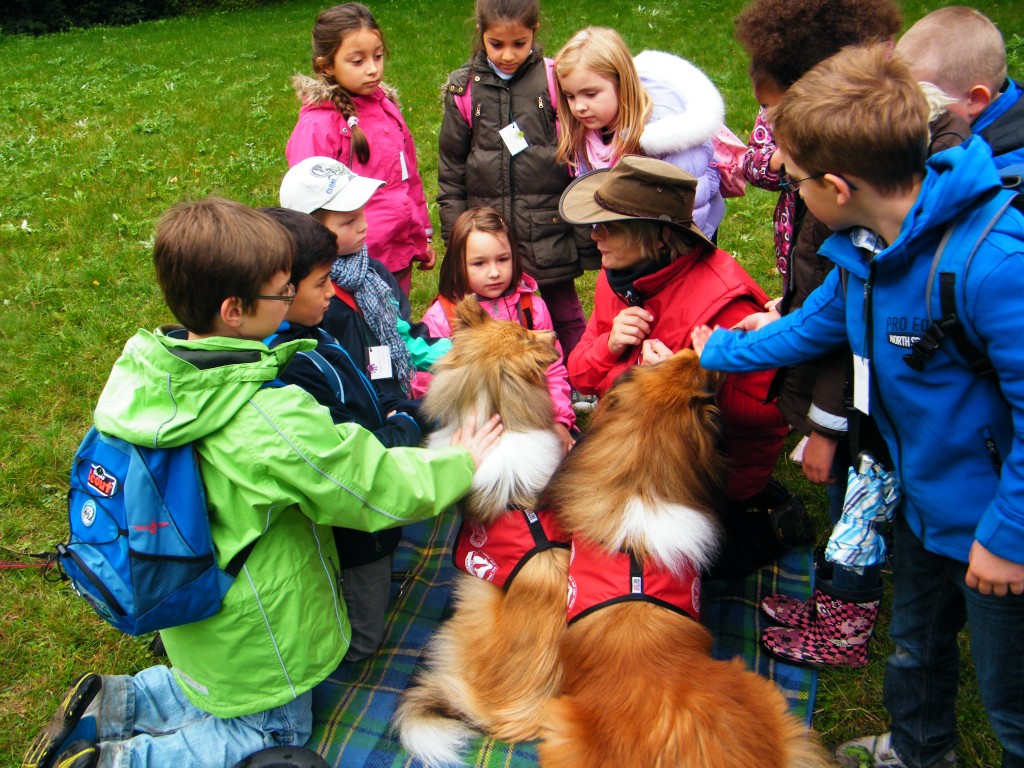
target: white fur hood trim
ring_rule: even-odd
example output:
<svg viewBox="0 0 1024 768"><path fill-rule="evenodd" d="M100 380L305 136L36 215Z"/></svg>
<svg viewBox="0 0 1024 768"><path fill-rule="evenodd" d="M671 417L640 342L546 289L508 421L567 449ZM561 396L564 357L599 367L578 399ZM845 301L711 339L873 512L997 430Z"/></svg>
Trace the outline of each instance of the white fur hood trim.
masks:
<svg viewBox="0 0 1024 768"><path fill-rule="evenodd" d="M637 55L634 61L642 82L654 102L654 110L640 140L644 152L653 156L662 156L696 147L710 140L724 120L725 110L724 102L717 88L701 70L681 57L655 50L646 50Z"/></svg>
<svg viewBox="0 0 1024 768"><path fill-rule="evenodd" d="M321 79L302 74L295 74L291 79L292 86L302 104L308 106L314 106L326 103L333 108L330 102L332 97L331 87ZM381 86L387 98L399 105L397 89L383 82Z"/></svg>

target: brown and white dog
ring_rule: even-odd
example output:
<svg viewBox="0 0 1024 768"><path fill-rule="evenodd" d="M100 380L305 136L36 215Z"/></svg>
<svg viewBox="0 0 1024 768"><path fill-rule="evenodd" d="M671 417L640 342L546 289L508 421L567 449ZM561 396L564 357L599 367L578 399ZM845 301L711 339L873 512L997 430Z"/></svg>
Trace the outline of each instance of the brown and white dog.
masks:
<svg viewBox="0 0 1024 768"><path fill-rule="evenodd" d="M440 424L429 443L442 448L474 410L480 423L499 412L504 428L501 439L476 472L471 490L462 503L464 519L455 561L462 570L454 590L454 615L437 630L426 648L426 668L403 695L392 722L405 749L429 766L461 765L460 755L478 730L507 741L531 740L539 735L542 707L560 688L558 642L565 629L566 578L569 553L567 537L553 527L554 515L535 508L539 495L562 459L563 449L553 427L554 415L546 378L547 368L558 359L552 331L529 331L514 322L495 321L471 298L457 305L452 351L439 361L421 410Z"/></svg>
<svg viewBox="0 0 1024 768"><path fill-rule="evenodd" d="M570 567L568 629L561 640L562 694L546 706L539 756L543 768L751 768L807 768L830 765L817 742L808 736L774 683L745 669L741 661L721 662L709 656L713 637L698 621L700 575L716 553L720 534L715 512L721 494L723 461L719 451L713 381L689 349L656 366L636 368L623 375L602 400L585 435L562 464L545 496L574 540Z"/></svg>

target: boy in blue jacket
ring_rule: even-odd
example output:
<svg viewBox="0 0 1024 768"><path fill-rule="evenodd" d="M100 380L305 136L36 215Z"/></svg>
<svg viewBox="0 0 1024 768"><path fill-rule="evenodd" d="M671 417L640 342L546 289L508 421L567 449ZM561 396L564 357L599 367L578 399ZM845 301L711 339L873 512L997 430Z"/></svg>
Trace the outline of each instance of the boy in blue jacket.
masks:
<svg viewBox="0 0 1024 768"><path fill-rule="evenodd" d="M930 12L909 28L896 45L896 51L910 63L912 73L918 80L934 84L954 100L947 109L967 120L974 134L981 136L991 147L996 167L1005 168L1024 162L1024 86L1007 77L1007 60L1004 39L995 24L978 10L964 6L949 6Z"/></svg>
<svg viewBox="0 0 1024 768"><path fill-rule="evenodd" d="M419 446L424 432L418 420L418 403L378 392L353 355L363 350L347 350L332 336L319 326L334 294L330 273L338 252L338 237L310 215L284 208L273 207L260 210L283 225L296 245L290 280L297 290L282 325L264 341L271 348L296 339L308 339L317 343L315 349L298 353L278 377L286 384L299 385L330 411L334 423L354 422L371 432L386 448ZM349 662L358 661L374 654L383 639L392 581L391 557L400 540L402 530L399 526L372 533L334 526L333 531L341 565L340 584L352 629L350 645L343 660Z"/></svg>
<svg viewBox="0 0 1024 768"><path fill-rule="evenodd" d="M889 449L905 495L896 513L891 638L897 648L887 662L884 697L892 732L840 745L835 756L842 766L955 766L958 631L967 623L979 688L992 726L1004 750L1002 766L1024 766L1024 516L1024 357L1019 302L1024 292L1024 215L1012 208L993 221L989 204L1002 190L989 145L977 139L927 158L928 104L904 61L881 46L847 49L811 70L789 90L772 115L777 143L786 153L788 174L813 214L835 232L820 251L839 266L796 312L767 325L762 314L742 321L742 333L696 329L692 338L706 368L725 371L753 370L791 364L822 355L847 340L853 349L853 396L855 407L874 416ZM952 226L951 244L979 245L968 268L955 275L958 312L974 345L990 357L996 377L975 374L947 337L918 370L903 359L939 314L940 280L930 280L933 258Z"/></svg>

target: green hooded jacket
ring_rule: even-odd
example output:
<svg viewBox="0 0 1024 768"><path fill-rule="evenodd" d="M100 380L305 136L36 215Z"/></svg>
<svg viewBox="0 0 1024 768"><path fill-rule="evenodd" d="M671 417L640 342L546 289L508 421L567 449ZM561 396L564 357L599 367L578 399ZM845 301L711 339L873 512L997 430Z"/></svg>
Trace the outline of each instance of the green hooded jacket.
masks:
<svg viewBox="0 0 1024 768"><path fill-rule="evenodd" d="M328 412L298 386L265 387L296 352L312 346L302 339L269 349L261 342L221 337L192 341L142 330L128 342L101 395L94 417L98 430L140 445L168 447L194 442L207 495L212 534L220 567L253 540L260 537L216 616L160 632L177 681L194 705L221 718L255 713L286 703L321 682L339 664L349 644L350 630L346 609L337 589L338 560L329 525L373 531L437 515L466 492L472 480L473 462L465 448L432 451L410 448L384 449L372 434L353 424L333 424Z"/></svg>

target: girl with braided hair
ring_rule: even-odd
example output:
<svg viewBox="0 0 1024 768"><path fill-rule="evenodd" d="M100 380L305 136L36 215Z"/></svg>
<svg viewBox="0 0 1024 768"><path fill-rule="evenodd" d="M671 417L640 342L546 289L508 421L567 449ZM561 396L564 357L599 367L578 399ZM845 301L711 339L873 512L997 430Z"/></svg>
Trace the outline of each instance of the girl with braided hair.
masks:
<svg viewBox="0 0 1024 768"><path fill-rule="evenodd" d="M380 27L367 7L352 1L321 11L312 29L312 61L314 76L296 75L291 82L302 103L297 123L285 148L289 167L313 155L330 157L344 163L357 174L387 182L366 206L368 252L392 273L407 296L411 286L411 262L419 262L419 270L432 270L436 259L430 240L433 234L417 164L413 139L399 109L396 92L382 82L386 49Z"/></svg>

